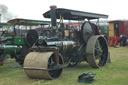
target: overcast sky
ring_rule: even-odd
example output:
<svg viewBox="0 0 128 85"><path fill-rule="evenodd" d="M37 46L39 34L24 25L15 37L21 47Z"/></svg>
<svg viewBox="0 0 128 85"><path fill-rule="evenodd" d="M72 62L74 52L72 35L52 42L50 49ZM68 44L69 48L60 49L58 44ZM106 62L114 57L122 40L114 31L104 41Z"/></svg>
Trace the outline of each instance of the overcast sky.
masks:
<svg viewBox="0 0 128 85"><path fill-rule="evenodd" d="M42 15L42 14L48 10L49 10L49 6L52 5L57 5L58 8L65 8L74 9L82 11L97 13L105 14L109 15L109 20L112 19L110 20L124 19L128 19L128 9L127 11L128 5L128 0L0 0L0 4L3 4L7 6L9 11L10 12L17 16L19 18L35 19L42 20L44 19Z"/></svg>

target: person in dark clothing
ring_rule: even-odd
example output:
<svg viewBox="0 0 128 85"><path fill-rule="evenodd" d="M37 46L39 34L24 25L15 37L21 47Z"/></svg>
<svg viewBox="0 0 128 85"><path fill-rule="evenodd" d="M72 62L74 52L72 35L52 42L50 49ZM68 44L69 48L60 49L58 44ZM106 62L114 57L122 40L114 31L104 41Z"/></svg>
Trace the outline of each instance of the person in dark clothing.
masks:
<svg viewBox="0 0 128 85"><path fill-rule="evenodd" d="M123 37L122 38L123 46L127 46L126 45L127 38L125 34L121 36Z"/></svg>

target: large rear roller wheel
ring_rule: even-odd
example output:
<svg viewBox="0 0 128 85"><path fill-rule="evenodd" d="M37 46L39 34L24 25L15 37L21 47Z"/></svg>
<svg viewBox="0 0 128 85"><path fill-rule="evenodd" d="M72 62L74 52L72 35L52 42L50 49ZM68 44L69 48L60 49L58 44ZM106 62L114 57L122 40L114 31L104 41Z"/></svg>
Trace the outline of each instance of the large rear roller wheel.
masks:
<svg viewBox="0 0 128 85"><path fill-rule="evenodd" d="M57 58L56 60L56 54L52 52L32 52L28 54L25 59L24 64L24 71L28 77L32 78L36 78L49 79L55 79L59 77L61 75L63 68L62 68L59 66L63 64L63 60L60 54L58 54L58 60L59 58L58 62L56 62Z"/></svg>
<svg viewBox="0 0 128 85"><path fill-rule="evenodd" d="M98 36L92 36L88 41L86 48L87 60L90 65L95 68L103 67L107 62L108 58L108 46L106 41L104 37L100 35L96 35Z"/></svg>

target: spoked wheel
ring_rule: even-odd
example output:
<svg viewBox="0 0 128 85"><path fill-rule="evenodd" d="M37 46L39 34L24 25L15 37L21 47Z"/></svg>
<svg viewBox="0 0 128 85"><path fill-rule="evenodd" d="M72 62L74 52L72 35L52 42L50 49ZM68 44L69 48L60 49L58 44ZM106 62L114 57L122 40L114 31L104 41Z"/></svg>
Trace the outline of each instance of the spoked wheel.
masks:
<svg viewBox="0 0 128 85"><path fill-rule="evenodd" d="M56 54L52 52L32 52L28 54L25 59L24 64L24 70L27 76L31 78L35 78L50 79L54 79L58 78L61 74L63 69L61 66L63 64L63 60L60 54L58 55L58 59L56 59Z"/></svg>
<svg viewBox="0 0 128 85"><path fill-rule="evenodd" d="M108 46L106 41L104 37L100 35L96 35L98 36L92 36L88 41L86 48L87 60L90 65L95 68L103 67L107 62L108 58Z"/></svg>

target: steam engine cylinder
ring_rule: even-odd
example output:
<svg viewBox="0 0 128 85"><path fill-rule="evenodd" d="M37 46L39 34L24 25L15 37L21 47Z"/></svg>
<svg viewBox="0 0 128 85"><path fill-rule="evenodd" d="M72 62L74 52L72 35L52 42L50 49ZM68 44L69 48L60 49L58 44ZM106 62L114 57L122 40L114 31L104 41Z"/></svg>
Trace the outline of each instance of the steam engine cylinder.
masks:
<svg viewBox="0 0 128 85"><path fill-rule="evenodd" d="M72 41L49 41L44 43L46 43L46 46L55 46L59 47L61 51L67 51L72 49L76 47L76 45L77 47L76 42Z"/></svg>

